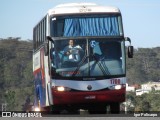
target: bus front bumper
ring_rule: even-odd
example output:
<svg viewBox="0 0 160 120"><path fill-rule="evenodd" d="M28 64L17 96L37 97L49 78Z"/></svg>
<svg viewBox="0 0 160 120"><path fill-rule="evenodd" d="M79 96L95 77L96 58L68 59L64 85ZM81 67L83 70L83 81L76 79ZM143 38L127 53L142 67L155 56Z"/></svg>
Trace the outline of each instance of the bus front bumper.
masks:
<svg viewBox="0 0 160 120"><path fill-rule="evenodd" d="M95 91L54 91L56 90L52 89L53 100L53 104L56 105L69 105L84 104L101 103L108 104L106 103L116 102L120 103L125 101L125 97L126 89L124 88L117 90L111 90Z"/></svg>

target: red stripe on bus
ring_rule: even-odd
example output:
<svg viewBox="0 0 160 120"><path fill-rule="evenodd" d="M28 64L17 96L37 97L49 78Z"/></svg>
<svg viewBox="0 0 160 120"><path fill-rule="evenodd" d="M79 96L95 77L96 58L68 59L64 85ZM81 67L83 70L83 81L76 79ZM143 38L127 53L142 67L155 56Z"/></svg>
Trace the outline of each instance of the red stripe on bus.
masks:
<svg viewBox="0 0 160 120"><path fill-rule="evenodd" d="M41 70L41 68L39 68L34 71L33 72L34 75L40 72Z"/></svg>

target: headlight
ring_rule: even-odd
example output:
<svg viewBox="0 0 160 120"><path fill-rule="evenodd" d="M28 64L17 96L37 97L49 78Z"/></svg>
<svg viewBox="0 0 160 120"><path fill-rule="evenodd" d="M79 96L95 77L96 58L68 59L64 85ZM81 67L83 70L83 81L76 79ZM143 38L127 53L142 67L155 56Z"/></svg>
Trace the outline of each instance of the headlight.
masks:
<svg viewBox="0 0 160 120"><path fill-rule="evenodd" d="M122 88L122 85L115 85L115 89L118 90Z"/></svg>
<svg viewBox="0 0 160 120"><path fill-rule="evenodd" d="M36 107L35 106L34 111L40 111L40 108Z"/></svg>
<svg viewBox="0 0 160 120"><path fill-rule="evenodd" d="M54 89L56 90L54 91L62 92L66 91L70 91L71 89L67 87L60 86L56 86Z"/></svg>
<svg viewBox="0 0 160 120"><path fill-rule="evenodd" d="M57 87L57 91L63 92L64 90L65 92L65 88L61 86L59 87Z"/></svg>

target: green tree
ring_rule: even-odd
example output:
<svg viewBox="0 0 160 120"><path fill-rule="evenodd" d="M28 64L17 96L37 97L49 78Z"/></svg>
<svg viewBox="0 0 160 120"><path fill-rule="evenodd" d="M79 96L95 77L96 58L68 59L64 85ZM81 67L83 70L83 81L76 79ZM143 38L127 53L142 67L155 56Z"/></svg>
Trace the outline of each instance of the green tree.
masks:
<svg viewBox="0 0 160 120"><path fill-rule="evenodd" d="M5 101L7 104L7 109L6 107L7 111L13 111L17 110L15 109L17 105L15 99L15 91L8 90L7 92L6 90L5 97Z"/></svg>
<svg viewBox="0 0 160 120"><path fill-rule="evenodd" d="M160 111L160 100L158 99L160 96L160 91L152 91L149 93L147 93L140 96L136 96L135 99L135 111L144 112L148 112L152 111L150 112L154 111L152 112L159 111Z"/></svg>
<svg viewBox="0 0 160 120"><path fill-rule="evenodd" d="M22 41L18 39L20 38L9 38L1 40L0 41L0 73L1 71L0 78L0 95L1 95L0 99L0 103L2 103L6 102L7 104L7 110L18 110L18 111L22 110L22 106L20 105L24 104L25 100L27 95L31 96L32 99L33 97L33 83L32 64L32 41Z"/></svg>
<svg viewBox="0 0 160 120"><path fill-rule="evenodd" d="M130 112L134 112L135 107L136 103L135 99L136 95L135 92L127 92L126 97L126 103L127 111Z"/></svg>

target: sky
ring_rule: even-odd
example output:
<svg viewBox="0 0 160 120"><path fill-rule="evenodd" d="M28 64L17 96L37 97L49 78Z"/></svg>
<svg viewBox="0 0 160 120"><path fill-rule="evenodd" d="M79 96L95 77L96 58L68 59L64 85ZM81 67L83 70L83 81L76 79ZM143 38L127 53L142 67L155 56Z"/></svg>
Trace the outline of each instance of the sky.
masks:
<svg viewBox="0 0 160 120"><path fill-rule="evenodd" d="M21 39L25 40L29 39L32 40L33 32L33 28L47 12L50 9L56 6L57 5L67 3L84 2L88 2L95 3L99 5L112 6L118 7L120 9L122 16L124 33L125 37L129 37L132 41L132 45L136 48L147 48L160 47L160 0L0 0L0 38L17 37L21 37Z"/></svg>

